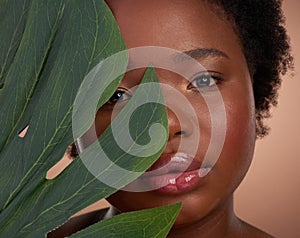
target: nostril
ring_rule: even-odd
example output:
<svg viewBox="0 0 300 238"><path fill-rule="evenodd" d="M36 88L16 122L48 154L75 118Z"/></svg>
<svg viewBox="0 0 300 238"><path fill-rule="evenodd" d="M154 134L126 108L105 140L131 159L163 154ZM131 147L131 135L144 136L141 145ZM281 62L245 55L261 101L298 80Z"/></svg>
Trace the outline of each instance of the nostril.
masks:
<svg viewBox="0 0 300 238"><path fill-rule="evenodd" d="M185 135L186 135L186 132L184 131L178 131L174 134L177 135L182 135L180 136Z"/></svg>

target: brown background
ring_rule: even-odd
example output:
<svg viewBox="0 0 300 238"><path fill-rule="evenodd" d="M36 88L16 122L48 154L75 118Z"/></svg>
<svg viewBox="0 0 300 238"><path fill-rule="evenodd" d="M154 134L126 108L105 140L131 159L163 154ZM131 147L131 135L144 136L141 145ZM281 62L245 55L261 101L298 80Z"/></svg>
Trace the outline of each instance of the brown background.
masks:
<svg viewBox="0 0 300 238"><path fill-rule="evenodd" d="M280 92L279 106L273 110L273 116L268 123L272 129L271 134L262 140L257 141L255 156L251 167L245 179L235 194L235 208L236 212L241 218L279 238L300 238L300 157L298 149L300 148L300 62L299 54L300 50L300 10L300 0L285 0L283 5L287 21L287 25L293 48L293 54L295 58L295 76L288 75L284 78L284 82ZM65 158L48 174L51 178L53 176L71 161ZM80 213L95 209L99 209L102 206L107 206L106 201L100 201Z"/></svg>

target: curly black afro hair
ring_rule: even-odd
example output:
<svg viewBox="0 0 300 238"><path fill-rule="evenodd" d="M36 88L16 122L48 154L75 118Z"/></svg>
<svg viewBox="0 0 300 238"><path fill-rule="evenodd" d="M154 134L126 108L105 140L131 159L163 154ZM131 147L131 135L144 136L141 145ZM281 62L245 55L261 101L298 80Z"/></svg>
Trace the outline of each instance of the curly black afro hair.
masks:
<svg viewBox="0 0 300 238"><path fill-rule="evenodd" d="M257 138L261 138L268 134L269 129L264 123L264 119L270 117L270 108L277 105L278 90L281 84L282 76L286 74L288 70L293 68L293 58L291 55L290 43L285 28L285 19L282 10L282 0L206 0L210 3L219 6L228 18L233 23L241 41L250 72L252 74L254 95L255 99L256 115L256 124Z"/></svg>

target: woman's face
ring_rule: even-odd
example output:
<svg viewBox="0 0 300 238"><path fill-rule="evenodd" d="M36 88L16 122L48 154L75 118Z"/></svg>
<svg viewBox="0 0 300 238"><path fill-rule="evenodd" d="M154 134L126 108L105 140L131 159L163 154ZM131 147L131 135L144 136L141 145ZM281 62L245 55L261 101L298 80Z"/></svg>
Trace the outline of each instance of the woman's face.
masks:
<svg viewBox="0 0 300 238"><path fill-rule="evenodd" d="M193 223L206 217L214 211L221 210L232 198L232 194L244 176L252 159L255 140L255 116L251 78L239 39L230 22L218 11L212 11L204 1L194 0L185 1L181 0L121 0L109 0L107 1L117 21L128 49L141 46L158 46L171 48L184 52L196 50L205 52L203 49L211 49L206 52L218 52L195 57L209 72L213 72L212 78L216 78L216 83L224 103L227 121L219 121L226 126L226 136L222 152L217 162L208 175L198 180L191 186L187 183L187 189L183 188L185 184L178 185L179 189L170 185L163 189L144 192L133 192L119 191L108 198L109 202L122 212L154 207L173 203L182 202L182 209L175 224L180 225ZM179 91L191 104L196 113L201 132L201 136L197 150L193 159L196 164L203 161L211 136L211 122L208 108L203 97L197 90L198 85L196 81L191 82L167 70L155 69L160 83L167 84ZM185 122L181 126L175 113L168 109L169 137L166 148L159 160L163 163L173 157L177 152L189 154L189 147L178 151L180 141L188 145L193 145L194 123L187 113ZM113 105L118 98L124 99L123 93L138 85L146 69L140 69L127 73L119 87L121 91L115 94L110 102L104 105L97 114L96 121L96 128L99 136L110 123Z"/></svg>

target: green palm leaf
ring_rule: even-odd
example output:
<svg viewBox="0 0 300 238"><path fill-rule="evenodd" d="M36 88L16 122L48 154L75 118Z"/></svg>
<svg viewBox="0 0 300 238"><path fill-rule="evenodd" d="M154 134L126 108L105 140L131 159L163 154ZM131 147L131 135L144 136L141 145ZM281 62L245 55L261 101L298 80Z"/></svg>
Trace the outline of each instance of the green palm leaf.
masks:
<svg viewBox="0 0 300 238"><path fill-rule="evenodd" d="M13 1L1 0L0 21L1 40L0 45L0 146L0 237L44 237L46 233L64 222L73 214L90 204L111 194L137 177L139 173L128 173L114 182L113 187L101 182L111 172L109 164L104 171L100 169L96 175L87 170L84 160L77 159L59 176L52 180L45 179L46 172L59 161L68 145L74 141L72 133L72 118L73 104L83 79L100 61L126 48L114 19L104 1L60 0L49 0ZM115 149L111 152L116 146L110 126L98 140L104 151L109 152L111 162L132 171L145 171L162 152L163 136L155 154L140 158L129 154L130 150ZM138 109L133 117L130 129L135 141L142 144L149 142L148 131L153 123L160 123L167 129L166 112L161 104L149 103ZM110 97L121 80L121 76L112 82L105 78L97 78L106 89L97 106L100 107ZM126 114L126 110L130 110L141 96L145 96L145 90L138 90L121 113ZM84 152L87 159L98 158L93 156L99 152L93 148L99 143L94 143ZM150 69L145 76L144 84L157 81L154 71ZM178 207L160 208L163 213L177 214ZM119 62L114 63L125 71L127 64L127 56ZM29 130L24 138L19 137L17 133L29 124ZM157 86L152 90L158 95L158 103L162 103L162 97ZM122 121L120 115L113 123L118 127ZM168 230L170 226L170 219L161 224ZM86 122L78 136L91 125ZM140 114L143 113L144 124L140 124ZM114 71L114 66L107 70ZM146 211L145 216L149 215Z"/></svg>
<svg viewBox="0 0 300 238"><path fill-rule="evenodd" d="M85 237L90 238L99 238L101 233L101 237L110 238L121 238L126 237L135 238L150 237L161 238L166 237L169 231L175 220L179 210L180 205L176 204L178 205L174 205L151 209L128 213L119 215L91 226L83 231L77 233L70 237L75 238L81 238Z"/></svg>

